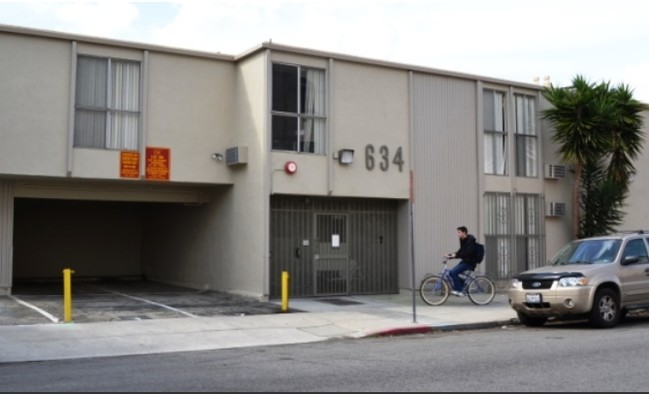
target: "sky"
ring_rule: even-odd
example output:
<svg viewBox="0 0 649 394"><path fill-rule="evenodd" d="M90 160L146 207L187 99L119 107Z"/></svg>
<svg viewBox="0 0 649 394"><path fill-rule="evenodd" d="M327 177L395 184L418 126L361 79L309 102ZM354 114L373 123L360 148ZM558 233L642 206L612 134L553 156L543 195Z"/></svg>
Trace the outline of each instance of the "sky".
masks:
<svg viewBox="0 0 649 394"><path fill-rule="evenodd" d="M0 1L0 24L25 27L172 47L236 55L267 41L287 45L519 82L543 84L546 80L556 86L567 86L579 75L594 83L605 82L628 85L633 91L636 99L649 103L649 2L645 0L404 0L399 1L365 0L258 1L232 0L141 1Z"/></svg>

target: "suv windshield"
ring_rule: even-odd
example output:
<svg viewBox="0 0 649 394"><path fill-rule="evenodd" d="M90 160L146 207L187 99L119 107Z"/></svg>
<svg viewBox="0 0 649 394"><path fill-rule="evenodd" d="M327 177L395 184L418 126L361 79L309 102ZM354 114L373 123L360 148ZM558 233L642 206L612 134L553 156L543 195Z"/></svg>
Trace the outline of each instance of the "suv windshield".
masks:
<svg viewBox="0 0 649 394"><path fill-rule="evenodd" d="M606 264L614 261L621 245L621 240L617 239L603 239L599 240L583 240L573 241L560 250L550 263L552 265L585 264Z"/></svg>

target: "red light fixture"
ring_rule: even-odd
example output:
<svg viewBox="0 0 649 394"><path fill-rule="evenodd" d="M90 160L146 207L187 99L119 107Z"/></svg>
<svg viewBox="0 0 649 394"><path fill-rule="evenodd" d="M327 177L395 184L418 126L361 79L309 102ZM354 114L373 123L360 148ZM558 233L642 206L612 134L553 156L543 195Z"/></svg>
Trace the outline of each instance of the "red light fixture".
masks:
<svg viewBox="0 0 649 394"><path fill-rule="evenodd" d="M289 161L285 163L284 169L286 173L291 174L295 173L297 170L297 164L293 161Z"/></svg>

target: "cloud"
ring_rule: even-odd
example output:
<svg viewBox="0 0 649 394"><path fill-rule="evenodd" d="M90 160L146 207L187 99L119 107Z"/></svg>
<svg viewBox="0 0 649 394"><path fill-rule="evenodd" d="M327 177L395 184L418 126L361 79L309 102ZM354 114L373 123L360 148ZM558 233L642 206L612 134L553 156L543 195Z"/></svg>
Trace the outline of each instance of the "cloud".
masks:
<svg viewBox="0 0 649 394"><path fill-rule="evenodd" d="M649 90L645 84L649 52L642 50L649 41L645 0L548 0L533 2L517 0L407 0L397 1L375 0L280 1L272 0L198 0L167 2L134 2L116 0L103 2L44 2L0 3L0 22L30 27L212 52L237 54L270 39L277 43L504 79L525 82L547 75L558 84L569 84L575 75L581 74L594 81L604 80L628 83L643 101L649 102Z"/></svg>
<svg viewBox="0 0 649 394"><path fill-rule="evenodd" d="M71 28L76 31L81 31L85 34L97 36L108 37L118 36L124 32L129 30L138 17L139 12L137 8L134 4L127 2L114 1L112 2L100 2L96 3L78 2L67 2L53 8L53 14L60 22L59 26L62 28Z"/></svg>
<svg viewBox="0 0 649 394"><path fill-rule="evenodd" d="M633 96L638 99L647 103L649 103L649 80L647 77L649 70L649 61L644 63L636 63L628 66L623 69L622 76L619 81L630 85L634 92Z"/></svg>
<svg viewBox="0 0 649 394"><path fill-rule="evenodd" d="M81 1L73 2L28 2L22 3L0 3L0 23L40 29L111 38L118 37L131 29L139 14L137 6L129 2L118 1L110 2L85 2Z"/></svg>

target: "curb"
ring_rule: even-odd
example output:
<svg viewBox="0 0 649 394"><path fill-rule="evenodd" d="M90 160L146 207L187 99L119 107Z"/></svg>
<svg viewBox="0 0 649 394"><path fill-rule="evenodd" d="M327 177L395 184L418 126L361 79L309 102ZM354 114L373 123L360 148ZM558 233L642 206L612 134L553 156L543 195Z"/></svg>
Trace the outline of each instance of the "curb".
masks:
<svg viewBox="0 0 649 394"><path fill-rule="evenodd" d="M437 326L425 325L410 327L400 327L387 329L368 334L364 337L379 337L398 336L414 334L422 334L434 332L465 331L492 328L500 326L520 325L517 319L513 318L509 320L485 322L460 324L454 324L442 326Z"/></svg>

